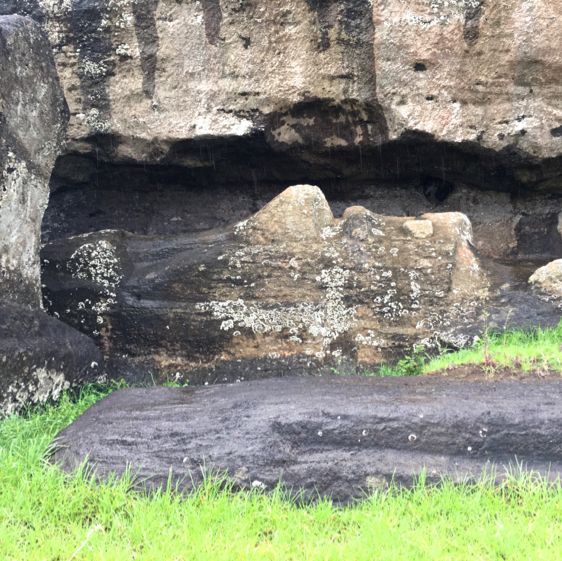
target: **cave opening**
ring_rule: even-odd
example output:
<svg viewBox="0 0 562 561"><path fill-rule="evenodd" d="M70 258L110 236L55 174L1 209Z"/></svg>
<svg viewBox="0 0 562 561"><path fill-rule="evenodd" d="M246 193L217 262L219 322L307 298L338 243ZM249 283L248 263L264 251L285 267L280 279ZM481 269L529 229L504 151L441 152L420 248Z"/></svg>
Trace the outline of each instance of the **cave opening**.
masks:
<svg viewBox="0 0 562 561"><path fill-rule="evenodd" d="M331 205L335 215L340 217L347 206L361 205L381 215L418 216L426 212L456 211L465 213L473 223L476 247L487 257L502 259L552 259L560 256L562 239L558 226L562 197L548 186L560 181L557 166L525 160L510 152L499 153L468 143L461 144L436 142L430 136L412 133L394 141L375 146L318 148L317 144L281 151L260 134L239 138L180 142L170 146L146 149L146 162L117 157L120 140L112 137L97 137L95 155L71 153L59 157L52 176L50 201L43 223L43 242L108 229L143 235L171 235L202 232L228 227L249 217L287 187L300 184L313 184L321 188Z"/></svg>

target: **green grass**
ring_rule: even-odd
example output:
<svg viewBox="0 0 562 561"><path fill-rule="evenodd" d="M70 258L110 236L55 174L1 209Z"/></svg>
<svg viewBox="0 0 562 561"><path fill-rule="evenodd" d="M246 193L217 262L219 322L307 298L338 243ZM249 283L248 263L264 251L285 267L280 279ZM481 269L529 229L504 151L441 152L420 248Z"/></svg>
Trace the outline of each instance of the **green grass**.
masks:
<svg viewBox="0 0 562 561"><path fill-rule="evenodd" d="M562 373L562 321L554 328L536 329L528 331L508 331L498 334L491 334L487 335L473 347L453 353L446 353L431 360L423 366L422 373L430 373L454 366L469 365L485 365L493 374L493 369L502 366L512 367L524 372L536 370L549 370Z"/></svg>
<svg viewBox="0 0 562 561"><path fill-rule="evenodd" d="M491 375L503 367L510 367L522 372L541 371L562 372L562 320L555 328L538 328L526 331L514 330L497 333L486 333L474 346L458 351L445 351L434 357L430 356L422 346L417 346L415 351L393 365L384 365L375 371L369 371L364 375L375 376L406 376L427 374L458 366L471 365L481 366Z"/></svg>
<svg viewBox="0 0 562 561"><path fill-rule="evenodd" d="M409 491L394 489L386 493L379 493L352 507L338 508L327 501L300 507L283 497L281 492L265 495L258 492L233 493L210 482L191 495L183 498L172 492L164 492L148 497L132 490L127 479L97 486L83 472L69 477L44 461L46 451L55 434L107 392L88 387L76 402L65 396L58 405L0 422L0 560L5 561L142 561L253 560L438 561L556 561L562 559L562 488L528 476L511 480L496 488L488 484L454 486L447 483L436 489L421 484Z"/></svg>

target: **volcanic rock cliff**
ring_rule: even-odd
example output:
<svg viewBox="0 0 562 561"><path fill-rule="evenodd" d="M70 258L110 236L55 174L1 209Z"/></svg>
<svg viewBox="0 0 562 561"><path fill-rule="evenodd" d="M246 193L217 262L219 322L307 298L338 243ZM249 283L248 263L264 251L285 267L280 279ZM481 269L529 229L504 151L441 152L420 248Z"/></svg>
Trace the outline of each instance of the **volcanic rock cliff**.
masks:
<svg viewBox="0 0 562 561"><path fill-rule="evenodd" d="M250 359L268 363L286 357L370 364L403 353L422 340L458 345L468 341L484 327L555 323L560 318L559 299L529 290L527 281L536 268L562 256L562 4L557 0L267 0L7 0L0 7L0 14L21 14L35 19L47 34L70 113L67 144L61 151L51 177L51 198L43 223L45 304L50 312L94 338L115 369L139 375L195 372ZM334 297L344 309L342 318L330 324ZM249 318L280 319L257 331ZM387 318L388 306L414 313ZM293 234L314 233L293 244ZM420 296L419 309L409 309Z"/></svg>

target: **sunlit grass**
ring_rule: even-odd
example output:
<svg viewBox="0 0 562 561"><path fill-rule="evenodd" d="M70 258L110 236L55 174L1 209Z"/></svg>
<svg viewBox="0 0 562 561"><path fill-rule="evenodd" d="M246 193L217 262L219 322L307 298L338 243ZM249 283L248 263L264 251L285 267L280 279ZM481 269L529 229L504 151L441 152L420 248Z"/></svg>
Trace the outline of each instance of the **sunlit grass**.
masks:
<svg viewBox="0 0 562 561"><path fill-rule="evenodd" d="M483 365L492 368L502 366L512 367L524 372L534 371L549 370L562 373L562 320L556 328L539 328L527 331L508 331L497 334L486 334L474 347L456 352L443 354L431 360L423 366L422 373L429 373L455 366L468 365Z"/></svg>
<svg viewBox="0 0 562 561"><path fill-rule="evenodd" d="M94 560L99 561L288 560L501 561L533 560L554 561L562 558L562 488L529 476L509 481L498 488L488 484L429 487L421 483L411 491L395 489L375 494L361 503L345 508L338 508L327 500L299 507L279 491L269 495L253 492L236 493L209 481L187 498L169 490L148 496L132 491L129 478L101 485L94 483L84 471L69 477L45 462L45 453L54 435L108 391L87 387L76 402L66 396L58 405L0 422L0 560L5 561L63 561Z"/></svg>

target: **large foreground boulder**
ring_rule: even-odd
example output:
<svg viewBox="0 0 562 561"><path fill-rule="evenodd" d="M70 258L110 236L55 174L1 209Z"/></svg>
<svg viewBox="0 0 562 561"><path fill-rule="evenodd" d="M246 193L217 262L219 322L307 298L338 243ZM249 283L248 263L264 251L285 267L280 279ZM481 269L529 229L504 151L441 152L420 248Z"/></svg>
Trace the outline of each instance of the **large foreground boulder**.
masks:
<svg viewBox="0 0 562 561"><path fill-rule="evenodd" d="M390 379L329 377L325 378L286 378L200 388L169 389L163 388L122 390L99 402L59 435L53 460L69 472L77 469L86 458L101 478L123 473L128 466L141 486L152 488L166 485L169 479L187 489L200 482L204 474L228 474L239 486L271 489L280 482L294 491L304 490L309 497L318 493L345 501L374 489L384 488L391 480L408 486L425 469L428 481L435 482L444 477L457 481L480 477L484 471L501 479L508 471L524 467L553 478L562 476L562 381L520 382L472 382L425 378Z"/></svg>
<svg viewBox="0 0 562 561"><path fill-rule="evenodd" d="M39 257L41 223L49 195L49 179L56 158L63 146L68 112L48 42L40 28L31 20L18 16L0 17L0 334L0 415L13 412L28 403L44 402L74 382L95 376L102 356L88 338L45 314L41 307L41 289Z"/></svg>
<svg viewBox="0 0 562 561"><path fill-rule="evenodd" d="M320 188L306 185L289 188L248 220L227 230L192 236L146 237L109 230L50 243L43 252L46 306L68 323L96 339L116 371L135 379L186 377L192 382L246 377L292 369L312 369L320 366L366 368L409 351L414 343L462 345L471 341L477 330L479 313L487 293L487 280L471 247L471 224L462 213L425 214L418 219L381 216L360 207L348 208L340 219L334 217Z"/></svg>

